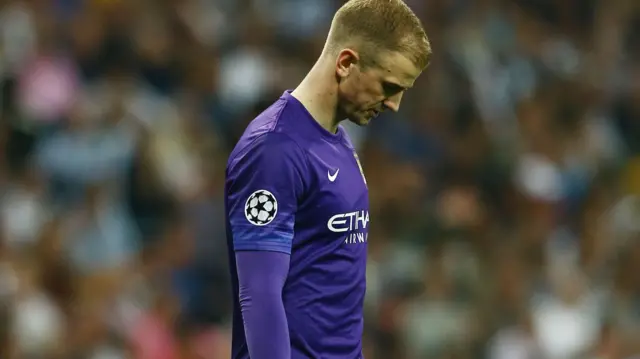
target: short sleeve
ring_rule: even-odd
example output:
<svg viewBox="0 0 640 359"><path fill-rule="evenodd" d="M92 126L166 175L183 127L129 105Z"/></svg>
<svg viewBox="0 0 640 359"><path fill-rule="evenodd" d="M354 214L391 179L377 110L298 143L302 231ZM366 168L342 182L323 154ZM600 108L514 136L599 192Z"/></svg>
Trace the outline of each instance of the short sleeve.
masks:
<svg viewBox="0 0 640 359"><path fill-rule="evenodd" d="M260 250L284 252L290 254L294 232L295 217L299 201L304 190L304 171L306 164L301 148L287 136L279 133L268 133L259 137L229 161L226 177L226 207L232 238L234 251L249 250Z"/></svg>

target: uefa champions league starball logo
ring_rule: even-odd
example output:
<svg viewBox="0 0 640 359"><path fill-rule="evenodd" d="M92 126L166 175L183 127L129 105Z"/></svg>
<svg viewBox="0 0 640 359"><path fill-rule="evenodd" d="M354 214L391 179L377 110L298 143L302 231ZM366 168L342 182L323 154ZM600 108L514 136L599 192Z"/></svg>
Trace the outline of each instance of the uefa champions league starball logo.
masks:
<svg viewBox="0 0 640 359"><path fill-rule="evenodd" d="M258 190L251 194L247 200L245 206L245 215L248 221L253 225L262 226L266 225L273 221L277 213L278 207L277 201L274 195L270 192L266 190Z"/></svg>

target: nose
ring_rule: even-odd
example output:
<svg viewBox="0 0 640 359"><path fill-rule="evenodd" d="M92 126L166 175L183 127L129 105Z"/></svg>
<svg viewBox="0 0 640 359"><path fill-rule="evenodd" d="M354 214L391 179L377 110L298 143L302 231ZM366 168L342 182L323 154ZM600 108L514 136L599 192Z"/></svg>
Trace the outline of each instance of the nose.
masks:
<svg viewBox="0 0 640 359"><path fill-rule="evenodd" d="M397 94L386 99L383 104L384 104L385 108L386 108L394 112L394 113L399 111L400 105L402 98L403 93L402 92Z"/></svg>

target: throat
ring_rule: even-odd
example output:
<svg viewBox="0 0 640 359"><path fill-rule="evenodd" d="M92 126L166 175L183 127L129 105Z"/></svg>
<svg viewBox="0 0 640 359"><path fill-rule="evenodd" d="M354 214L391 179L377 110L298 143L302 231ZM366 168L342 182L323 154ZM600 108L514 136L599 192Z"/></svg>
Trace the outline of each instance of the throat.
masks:
<svg viewBox="0 0 640 359"><path fill-rule="evenodd" d="M317 123L323 128L329 132L335 134L337 133L338 126L341 120L337 113L337 90L319 81L314 80L310 72L310 76L304 79L298 87L290 94L297 99L306 109Z"/></svg>

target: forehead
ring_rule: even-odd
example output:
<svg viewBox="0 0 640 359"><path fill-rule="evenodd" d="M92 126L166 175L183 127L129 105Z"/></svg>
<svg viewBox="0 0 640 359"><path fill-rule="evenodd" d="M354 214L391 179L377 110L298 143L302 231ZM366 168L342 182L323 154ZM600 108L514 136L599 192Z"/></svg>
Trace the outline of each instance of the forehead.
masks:
<svg viewBox="0 0 640 359"><path fill-rule="evenodd" d="M382 79L393 82L407 88L414 86L412 85L422 72L422 70L417 66L406 56L398 52L387 52L379 54L377 61L378 70Z"/></svg>

